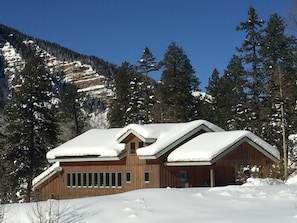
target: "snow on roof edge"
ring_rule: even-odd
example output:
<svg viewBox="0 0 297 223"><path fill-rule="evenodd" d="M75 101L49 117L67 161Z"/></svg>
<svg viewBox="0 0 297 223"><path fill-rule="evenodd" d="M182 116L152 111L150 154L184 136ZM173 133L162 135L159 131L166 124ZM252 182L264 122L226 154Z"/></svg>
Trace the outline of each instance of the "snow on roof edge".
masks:
<svg viewBox="0 0 297 223"><path fill-rule="evenodd" d="M55 163L40 174L37 176L32 180L32 184L33 188L35 188L41 184L43 182L52 176L56 173L60 172L61 170L60 162L57 162Z"/></svg>
<svg viewBox="0 0 297 223"><path fill-rule="evenodd" d="M136 151L138 156L147 157L157 158L158 154L163 154L164 150L166 150L166 151L174 146L175 146L192 135L194 131L197 132L200 130L205 130L206 132L210 131L217 132L225 132L225 130L214 124L208 121L200 119L201 120L195 120L190 122L182 123L178 123L179 125L180 126L176 126L174 130L169 132L168 131L164 132L161 132L161 133L156 142L152 144L145 147L140 148ZM163 139L165 138L166 140Z"/></svg>
<svg viewBox="0 0 297 223"><path fill-rule="evenodd" d="M210 162L214 160L222 154L231 147L237 142L245 138L250 140L270 155L278 160L280 159L280 154L278 150L271 145L262 139L251 132L246 130L235 130L237 131L215 132L211 132L200 135L189 141L170 153L168 156L168 162ZM229 139L226 140L225 134L228 134ZM220 139L224 139L224 141L220 141ZM209 140L213 138L216 140ZM200 147L196 148L198 144ZM219 134L216 136L214 135Z"/></svg>
<svg viewBox="0 0 297 223"><path fill-rule="evenodd" d="M91 129L74 138L73 138L66 142L47 152L46 157L48 160L52 160L63 157L75 157L86 156L115 157L119 156L124 149L125 145L116 141L115 137L116 133L121 129L117 128L114 128L112 129ZM105 140L108 138L110 140Z"/></svg>

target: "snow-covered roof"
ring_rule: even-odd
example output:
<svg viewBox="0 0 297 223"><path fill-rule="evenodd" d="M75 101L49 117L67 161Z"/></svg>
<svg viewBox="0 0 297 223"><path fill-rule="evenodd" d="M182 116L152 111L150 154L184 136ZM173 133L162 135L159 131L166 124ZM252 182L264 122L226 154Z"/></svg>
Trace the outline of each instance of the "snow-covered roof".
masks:
<svg viewBox="0 0 297 223"><path fill-rule="evenodd" d="M127 135L132 131L136 136L149 139L155 139L155 142L148 146L137 149L137 155L146 159L154 158L158 157L196 133L201 130L203 130L207 132L212 131L224 131L223 129L207 121L203 120L197 120L186 123L168 124L152 124L140 126L141 125L135 126L128 126L119 133L120 137Z"/></svg>
<svg viewBox="0 0 297 223"><path fill-rule="evenodd" d="M117 142L116 137L117 133L122 129L119 128L115 128L111 129L93 129L86 132L57 147L49 151L46 156L49 161L56 161L60 158L64 158L63 160L68 157L90 157L107 158L105 159L112 158L117 158L125 148L125 145Z"/></svg>
<svg viewBox="0 0 297 223"><path fill-rule="evenodd" d="M183 123L168 123L146 124L132 124L128 125L121 130L117 135L116 137L117 137L118 142L122 142L128 135L132 133L142 140L142 141L150 143L157 141L157 139L160 140L160 136L163 136L164 134L169 135L173 132L177 132L180 134L176 134L177 137L183 135L184 135L196 128L200 127L207 131L224 131L223 129L215 125L214 124L204 120L196 120L191 122ZM170 134L169 133L169 131L173 131Z"/></svg>
<svg viewBox="0 0 297 223"><path fill-rule="evenodd" d="M33 188L37 187L38 186L43 182L52 176L56 173L62 171L62 167L60 166L60 162L57 162L55 163L44 171L39 175L33 179L32 184Z"/></svg>
<svg viewBox="0 0 297 223"><path fill-rule="evenodd" d="M239 130L237 131L213 132L204 133L192 139L170 153L168 157L168 162L208 162L211 164L215 162L222 154L235 148L238 142L246 141L255 145L258 150L275 161L280 159L280 154L278 150L257 136L252 133L248 131Z"/></svg>

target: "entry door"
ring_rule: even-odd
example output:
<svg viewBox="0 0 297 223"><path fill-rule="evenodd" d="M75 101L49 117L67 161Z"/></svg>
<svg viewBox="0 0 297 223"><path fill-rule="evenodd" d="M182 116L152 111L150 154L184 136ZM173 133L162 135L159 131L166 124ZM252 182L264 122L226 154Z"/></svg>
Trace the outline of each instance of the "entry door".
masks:
<svg viewBox="0 0 297 223"><path fill-rule="evenodd" d="M180 183L180 187L184 188L188 187L189 184L188 183L187 171L182 170L184 171L179 171L179 177Z"/></svg>

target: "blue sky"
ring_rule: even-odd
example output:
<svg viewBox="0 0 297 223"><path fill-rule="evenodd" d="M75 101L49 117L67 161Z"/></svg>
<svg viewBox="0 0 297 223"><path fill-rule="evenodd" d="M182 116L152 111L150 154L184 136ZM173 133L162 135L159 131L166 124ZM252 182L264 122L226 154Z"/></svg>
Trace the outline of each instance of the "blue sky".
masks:
<svg viewBox="0 0 297 223"><path fill-rule="evenodd" d="M262 20L267 21L273 12L285 18L292 0L152 0L146 1L134 0L13 0L1 0L0 23L9 26L29 35L56 43L80 53L88 55L94 55L119 66L124 60L136 65L141 56L143 50L147 45L157 60L161 60L169 44L174 41L183 49L190 60L198 78L202 82L199 88L204 89L213 70L215 67L222 74L233 54L238 54L234 48L241 45L244 38L244 33L236 31L235 27L242 21L246 21L248 8L253 5ZM150 74L157 81L160 77L160 72Z"/></svg>

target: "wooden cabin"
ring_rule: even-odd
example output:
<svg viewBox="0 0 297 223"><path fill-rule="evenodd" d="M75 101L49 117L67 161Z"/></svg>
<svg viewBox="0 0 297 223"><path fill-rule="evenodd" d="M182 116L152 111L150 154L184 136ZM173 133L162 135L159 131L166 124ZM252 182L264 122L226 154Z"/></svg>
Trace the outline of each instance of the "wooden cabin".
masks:
<svg viewBox="0 0 297 223"><path fill-rule="evenodd" d="M93 196L106 195L146 188L185 187L191 187L225 185L235 184L235 174L237 166L248 165L266 166L279 161L280 157L279 151L249 131L225 131L219 127L205 120L197 120L186 123L176 123L148 124L142 125L132 124L123 128L113 129L93 129L55 148L47 153L47 160L54 164L33 180L33 186L42 201L50 198L63 199Z"/></svg>

